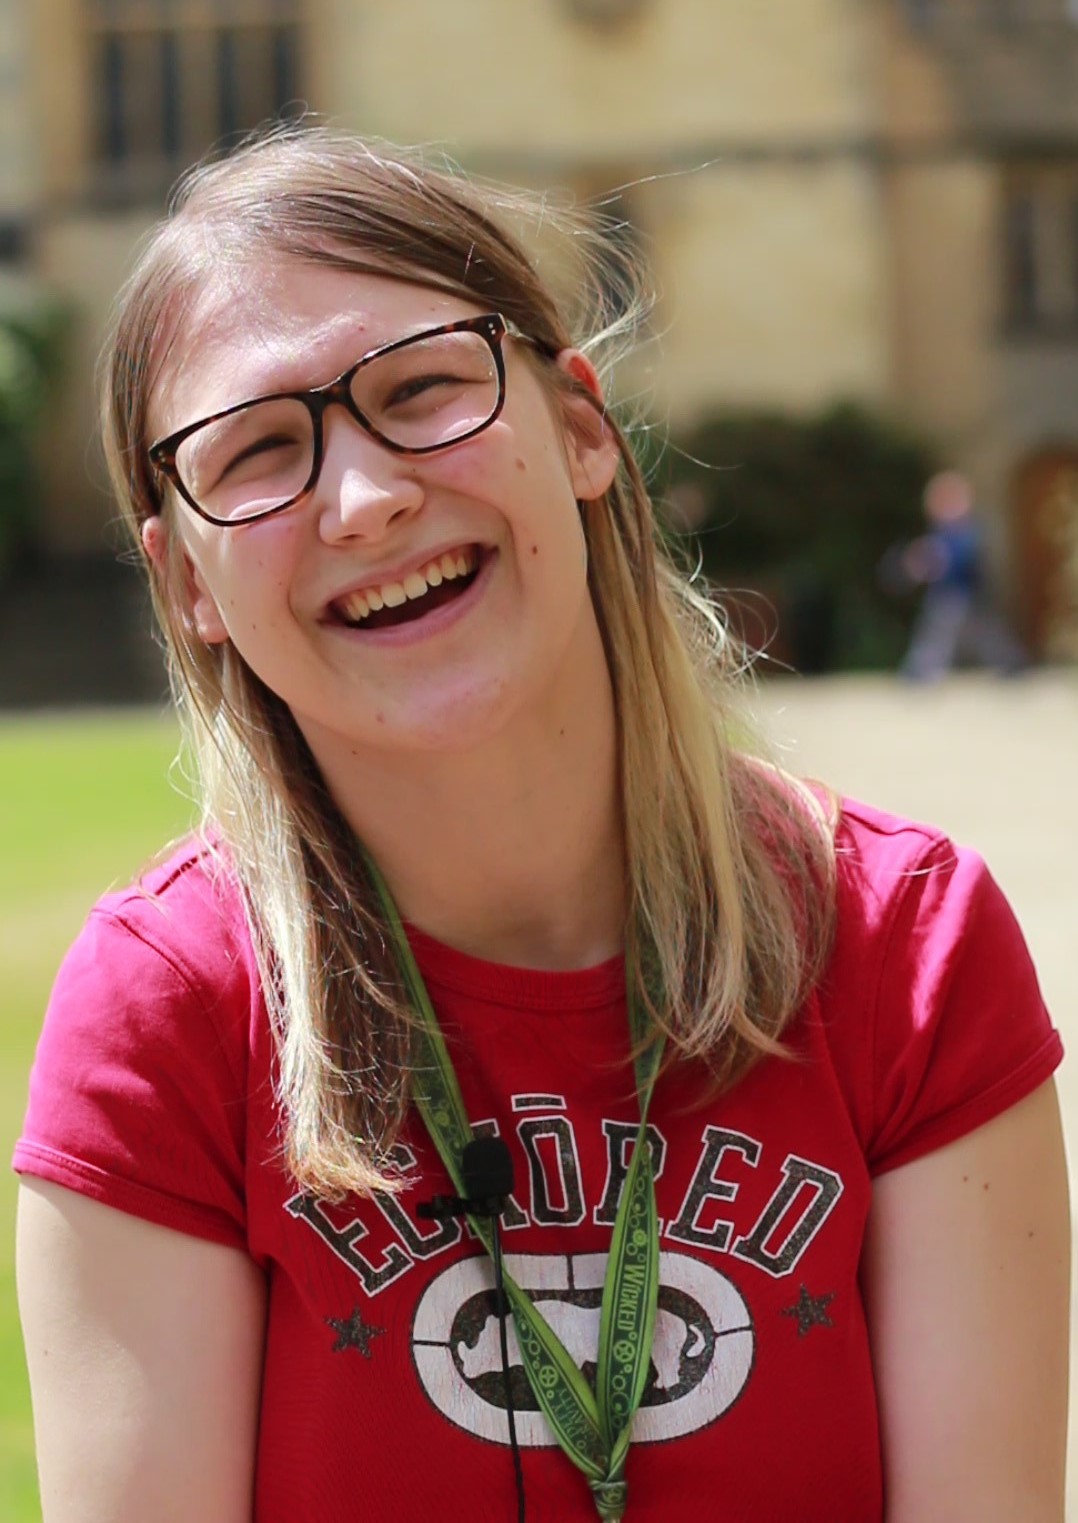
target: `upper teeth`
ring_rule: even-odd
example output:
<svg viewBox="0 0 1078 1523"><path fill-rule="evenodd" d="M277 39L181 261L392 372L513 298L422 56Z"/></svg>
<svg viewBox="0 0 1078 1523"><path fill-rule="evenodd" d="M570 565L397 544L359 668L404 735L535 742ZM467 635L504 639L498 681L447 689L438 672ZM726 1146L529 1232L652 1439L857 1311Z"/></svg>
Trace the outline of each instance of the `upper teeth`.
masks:
<svg viewBox="0 0 1078 1523"><path fill-rule="evenodd" d="M337 600L337 606L346 619L355 622L384 607L393 608L403 605L406 601L419 599L430 589L450 580L469 574L475 567L477 556L473 546L445 553L406 575L400 582L392 581L348 594Z"/></svg>

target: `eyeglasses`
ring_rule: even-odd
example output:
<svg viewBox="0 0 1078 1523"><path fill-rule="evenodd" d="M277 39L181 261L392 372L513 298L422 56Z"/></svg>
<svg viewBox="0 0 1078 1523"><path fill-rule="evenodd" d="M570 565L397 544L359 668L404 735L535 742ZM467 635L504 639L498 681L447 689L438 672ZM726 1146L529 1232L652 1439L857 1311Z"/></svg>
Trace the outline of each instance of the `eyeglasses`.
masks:
<svg viewBox="0 0 1078 1523"><path fill-rule="evenodd" d="M502 342L508 332L521 338L500 314L492 313L423 331L372 350L331 383L309 390L275 393L240 403L189 425L150 446L149 459L196 512L211 523L226 527L261 519L290 507L315 488L324 459L324 415L329 406L338 402L362 428L392 452L410 455L426 455L472 438L491 425L501 413L505 398L505 367Z"/></svg>

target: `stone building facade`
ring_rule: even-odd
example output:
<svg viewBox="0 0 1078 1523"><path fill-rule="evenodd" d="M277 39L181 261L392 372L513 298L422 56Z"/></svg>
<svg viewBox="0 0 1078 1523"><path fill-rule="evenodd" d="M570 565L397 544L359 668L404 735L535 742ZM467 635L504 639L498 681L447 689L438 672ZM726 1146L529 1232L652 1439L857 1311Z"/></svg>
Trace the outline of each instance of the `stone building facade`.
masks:
<svg viewBox="0 0 1078 1523"><path fill-rule="evenodd" d="M646 249L660 300L641 384L655 413L680 427L719 405L764 405L806 412L838 399L858 399L911 423L973 477L992 516L998 562L1031 639L1048 653L1067 653L1078 615L1078 409L1078 6L1070 0L644 0L168 0L0 0L0 257L73 303L79 315L59 428L50 431L42 525L50 546L76 552L98 547L109 512L93 447L92 361L112 295L174 172L213 142L297 101L373 135L438 146L483 174L589 197L623 186L617 204Z"/></svg>

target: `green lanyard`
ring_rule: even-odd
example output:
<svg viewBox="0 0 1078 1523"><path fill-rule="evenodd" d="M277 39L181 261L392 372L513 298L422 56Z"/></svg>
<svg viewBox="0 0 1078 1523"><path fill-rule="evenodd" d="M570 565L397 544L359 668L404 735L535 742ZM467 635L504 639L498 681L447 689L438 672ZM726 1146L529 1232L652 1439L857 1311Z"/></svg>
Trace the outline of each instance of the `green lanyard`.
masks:
<svg viewBox="0 0 1078 1523"><path fill-rule="evenodd" d="M631 1422L640 1403L648 1375L659 1289L658 1223L650 1149L646 1136L647 1114L662 1055L662 1038L644 1046L647 1027L630 967L627 982L628 1010L641 1117L632 1157L618 1205L602 1295L596 1388L594 1392L549 1324L507 1272L503 1284L512 1311L525 1371L536 1399L561 1448L587 1478L600 1519L615 1523L624 1516L628 1494L623 1470L631 1440ZM382 902L406 985L418 1017L415 1102L458 1195L465 1193L458 1160L473 1137L449 1053L398 914L380 871L368 856L368 871ZM489 1254L494 1252L492 1226L485 1218L468 1217L472 1227Z"/></svg>

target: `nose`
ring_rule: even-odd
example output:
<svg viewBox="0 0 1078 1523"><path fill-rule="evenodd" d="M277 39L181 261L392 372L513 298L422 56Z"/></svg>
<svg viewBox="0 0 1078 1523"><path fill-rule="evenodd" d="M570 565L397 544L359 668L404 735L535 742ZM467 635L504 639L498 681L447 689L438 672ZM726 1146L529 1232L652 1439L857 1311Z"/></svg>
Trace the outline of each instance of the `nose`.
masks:
<svg viewBox="0 0 1078 1523"><path fill-rule="evenodd" d="M328 542L357 538L376 541L419 511L424 501L424 490L413 461L384 446L341 408L333 408L323 417L324 444L322 465L316 489L320 535Z"/></svg>

